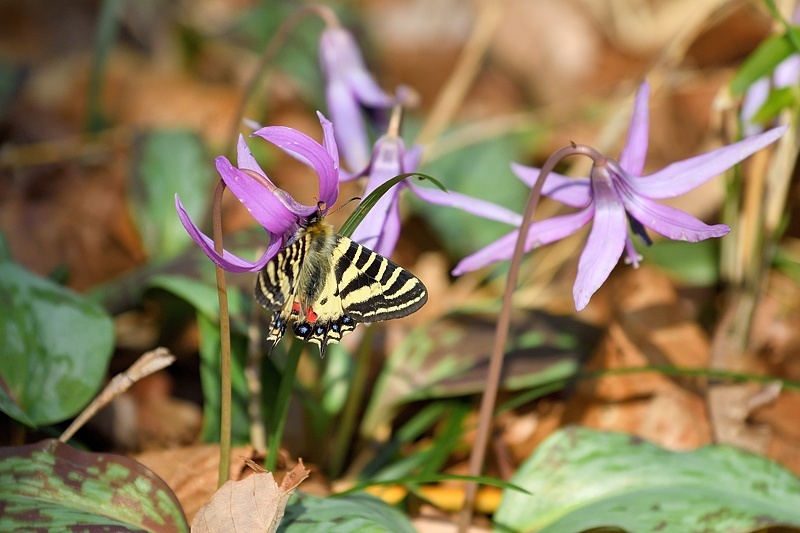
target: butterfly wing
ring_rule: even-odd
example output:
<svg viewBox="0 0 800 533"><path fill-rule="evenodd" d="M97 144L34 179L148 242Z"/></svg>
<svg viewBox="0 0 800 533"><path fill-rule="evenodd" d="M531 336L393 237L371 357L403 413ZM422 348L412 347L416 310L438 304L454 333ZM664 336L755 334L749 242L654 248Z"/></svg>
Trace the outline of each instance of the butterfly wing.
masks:
<svg viewBox="0 0 800 533"><path fill-rule="evenodd" d="M341 235L335 235L336 241L332 249L331 266L325 278L325 283L317 299L311 303L314 321L298 321L293 328L297 337L318 345L322 356L327 345L340 342L343 335L353 330L358 322L373 322L402 317L412 313L422 307L427 299L427 290L420 280L411 273L382 256Z"/></svg>
<svg viewBox="0 0 800 533"><path fill-rule="evenodd" d="M410 272L381 255L343 236L339 236L339 241L334 250L335 265L334 269L344 313L358 322L372 322L404 317L420 309L427 302L427 290L423 283Z"/></svg>
<svg viewBox="0 0 800 533"><path fill-rule="evenodd" d="M258 303L273 313L266 340L276 343L283 335L293 312L297 282L303 263L307 242L307 238L301 238L282 250L259 272L255 289L255 297Z"/></svg>
<svg viewBox="0 0 800 533"><path fill-rule="evenodd" d="M427 300L427 291L423 283L411 273L382 256L346 237L336 234L319 220L306 229L305 233L283 250L260 271L255 290L256 300L272 313L267 339L276 343L284 334L289 321L295 316L293 331L296 337L318 345L322 356L328 344L337 343L360 322L374 322L406 316L421 308Z"/></svg>

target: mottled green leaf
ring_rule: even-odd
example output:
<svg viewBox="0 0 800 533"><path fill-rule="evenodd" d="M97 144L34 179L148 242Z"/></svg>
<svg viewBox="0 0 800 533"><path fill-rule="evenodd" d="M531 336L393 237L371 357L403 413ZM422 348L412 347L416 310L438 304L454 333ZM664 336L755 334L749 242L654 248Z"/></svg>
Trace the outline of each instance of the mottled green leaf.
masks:
<svg viewBox="0 0 800 533"><path fill-rule="evenodd" d="M384 365L378 378L361 427L363 435L371 435L382 422L391 418L399 405L410 401L477 394L485 388L485 379L495 331L495 316L464 313L452 316L411 332ZM520 313L513 320L505 358L502 387L507 390L523 390L566 379L576 373L580 362L589 352L600 335L597 329L567 318L550 316L543 313Z"/></svg>
<svg viewBox="0 0 800 533"><path fill-rule="evenodd" d="M2 357L0 368L0 409L20 422L30 425L42 425L57 422L73 416L90 401L101 385L113 347L114 335L112 320L100 307L70 290L31 273L20 266L9 262L0 262L0 350Z"/></svg>
<svg viewBox="0 0 800 533"><path fill-rule="evenodd" d="M626 434L602 432L573 427L558 432L542 443L532 456L522 464L510 482L529 491L530 495L506 489L494 519L496 532L548 532L583 531L594 527L613 526L630 531L658 531L662 533L684 533L690 531L738 533L777 524L800 526L800 479L770 460L726 446L708 446L689 452L672 452Z"/></svg>
<svg viewBox="0 0 800 533"><path fill-rule="evenodd" d="M334 531L338 533L358 532L381 533L413 533L415 529L407 517L397 509L374 497L364 494L350 494L341 497L323 498L297 493L286 508L283 520L278 531L282 533L316 533L322 531Z"/></svg>
<svg viewBox="0 0 800 533"><path fill-rule="evenodd" d="M54 440L48 440L26 446L0 448L0 530L66 531L70 530L139 531L170 533L188 531L188 525L177 498L163 480L141 464L124 456L83 452Z"/></svg>
<svg viewBox="0 0 800 533"><path fill-rule="evenodd" d="M203 225L203 217L211 201L210 179L213 175L201 141L196 134L186 131L156 131L148 134L137 145L140 152L137 159L138 163L131 177L129 194L132 216L136 224L146 251L151 258L172 256L180 252L192 241L180 222L175 207L174 195L178 194L185 209L196 224Z"/></svg>

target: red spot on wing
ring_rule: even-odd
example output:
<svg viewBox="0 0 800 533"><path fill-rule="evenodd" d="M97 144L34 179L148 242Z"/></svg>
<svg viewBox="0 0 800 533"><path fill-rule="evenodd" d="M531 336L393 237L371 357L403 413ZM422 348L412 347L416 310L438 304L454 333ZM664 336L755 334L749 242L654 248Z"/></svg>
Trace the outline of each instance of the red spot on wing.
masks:
<svg viewBox="0 0 800 533"><path fill-rule="evenodd" d="M316 322L318 318L318 316L314 311L312 307L308 307L304 313L305 321L312 324ZM299 302L294 301L292 308L292 315L302 316L301 309Z"/></svg>

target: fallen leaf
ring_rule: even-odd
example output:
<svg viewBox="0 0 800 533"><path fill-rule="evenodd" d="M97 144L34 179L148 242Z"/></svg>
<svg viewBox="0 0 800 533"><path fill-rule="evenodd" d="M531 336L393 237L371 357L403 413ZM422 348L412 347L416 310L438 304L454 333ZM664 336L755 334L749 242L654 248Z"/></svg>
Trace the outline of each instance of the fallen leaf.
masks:
<svg viewBox="0 0 800 533"><path fill-rule="evenodd" d="M308 476L309 472L301 462L288 474L279 488L271 473L256 465L256 472L240 481L228 481L216 492L209 503L202 507L193 520L191 530L197 532L239 531L246 532L255 531L272 533L276 531L284 514L286 505L290 496L299 483ZM252 467L256 463L249 462Z"/></svg>

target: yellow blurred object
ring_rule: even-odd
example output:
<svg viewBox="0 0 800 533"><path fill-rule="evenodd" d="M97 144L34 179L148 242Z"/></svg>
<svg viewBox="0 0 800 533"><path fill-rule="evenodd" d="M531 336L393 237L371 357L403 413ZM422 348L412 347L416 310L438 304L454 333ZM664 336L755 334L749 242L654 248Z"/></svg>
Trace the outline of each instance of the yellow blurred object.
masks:
<svg viewBox="0 0 800 533"><path fill-rule="evenodd" d="M419 488L419 495L434 505L443 510L453 512L460 511L464 502L464 491L462 487L452 486L431 485ZM496 510L499 504L502 494L501 490L495 487L484 487L479 490L476 496L475 505L475 509L481 513L490 514Z"/></svg>
<svg viewBox="0 0 800 533"><path fill-rule="evenodd" d="M366 492L380 498L385 502L391 505L394 505L398 503L408 494L408 490L404 487L400 485L391 485L389 486L370 486L365 489Z"/></svg>

